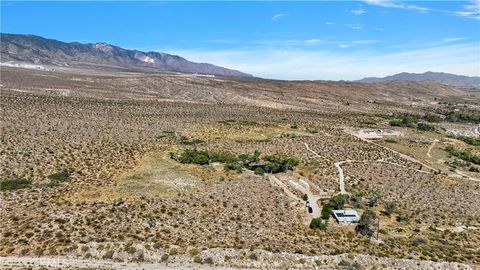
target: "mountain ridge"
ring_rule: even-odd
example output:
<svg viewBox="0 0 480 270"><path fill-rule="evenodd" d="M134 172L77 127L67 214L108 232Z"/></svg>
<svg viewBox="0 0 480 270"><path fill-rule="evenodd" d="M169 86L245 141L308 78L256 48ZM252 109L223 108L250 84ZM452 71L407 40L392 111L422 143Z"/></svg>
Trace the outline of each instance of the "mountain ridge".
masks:
<svg viewBox="0 0 480 270"><path fill-rule="evenodd" d="M64 42L58 40L45 38L40 36L1 33L1 61L6 62L17 61L32 64L39 64L66 67L105 67L143 71L150 71L192 73L215 75L231 77L254 77L251 75L235 70L222 67L207 63L197 63L189 61L181 56L160 52L133 50L125 49L118 46L103 42L94 43Z"/></svg>
<svg viewBox="0 0 480 270"><path fill-rule="evenodd" d="M422 73L412 73L404 72L384 77L370 77L364 78L360 80L356 80L355 82L368 83L395 81L433 81L447 85L457 87L467 91L480 91L480 77L476 76L472 76L458 75L449 73L441 72L435 72L429 71Z"/></svg>

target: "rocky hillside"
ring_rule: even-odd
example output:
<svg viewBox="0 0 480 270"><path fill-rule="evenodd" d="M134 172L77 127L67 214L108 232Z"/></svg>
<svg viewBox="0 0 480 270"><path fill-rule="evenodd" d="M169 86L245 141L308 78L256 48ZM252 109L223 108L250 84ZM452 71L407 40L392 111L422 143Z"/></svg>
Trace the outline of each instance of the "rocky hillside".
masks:
<svg viewBox="0 0 480 270"><path fill-rule="evenodd" d="M163 71L174 72L207 74L234 77L251 77L251 75L206 63L197 63L191 62L179 56L158 52L147 52L125 49L106 43L84 44L76 42L68 43L32 35L1 34L1 62L16 62L59 66L66 67L108 68L141 71Z"/></svg>

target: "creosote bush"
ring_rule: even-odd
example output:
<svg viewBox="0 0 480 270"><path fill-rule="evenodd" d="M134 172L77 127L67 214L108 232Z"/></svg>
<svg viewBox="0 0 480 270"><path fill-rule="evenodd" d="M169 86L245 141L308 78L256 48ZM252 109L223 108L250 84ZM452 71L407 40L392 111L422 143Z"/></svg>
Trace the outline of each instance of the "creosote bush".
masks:
<svg viewBox="0 0 480 270"><path fill-rule="evenodd" d="M31 187L32 183L32 181L31 180L23 179L13 179L9 180L4 180L0 182L0 191L15 190L20 189L27 188Z"/></svg>

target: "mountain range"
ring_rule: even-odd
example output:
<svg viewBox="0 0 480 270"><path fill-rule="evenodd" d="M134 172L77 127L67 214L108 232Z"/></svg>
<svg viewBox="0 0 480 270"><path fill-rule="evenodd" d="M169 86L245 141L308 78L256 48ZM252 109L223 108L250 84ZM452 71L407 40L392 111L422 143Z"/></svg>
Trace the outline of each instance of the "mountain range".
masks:
<svg viewBox="0 0 480 270"><path fill-rule="evenodd" d="M65 67L84 68L92 68L115 69L137 71L169 72L192 73L215 75L231 77L252 77L251 75L235 70L225 68L206 63L197 63L189 61L179 56L160 52L145 52L137 50L129 50L106 43L93 43L84 44L77 42L66 43L57 40L44 38L39 36L31 35L5 34L3 32L0 37L1 39L1 60L3 63L8 62L16 62L40 65L48 65Z"/></svg>
<svg viewBox="0 0 480 270"><path fill-rule="evenodd" d="M480 77L472 77L447 73L439 72L433 72L429 71L424 73L409 73L405 72L381 78L374 77L364 78L355 82L370 83L380 82L397 81L432 81L437 82L442 84L456 87L466 91L480 91Z"/></svg>

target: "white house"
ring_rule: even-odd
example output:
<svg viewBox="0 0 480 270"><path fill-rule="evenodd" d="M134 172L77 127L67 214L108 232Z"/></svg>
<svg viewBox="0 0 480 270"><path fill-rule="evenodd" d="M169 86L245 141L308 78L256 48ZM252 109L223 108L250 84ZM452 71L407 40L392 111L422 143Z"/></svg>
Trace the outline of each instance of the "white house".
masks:
<svg viewBox="0 0 480 270"><path fill-rule="evenodd" d="M360 217L356 210L350 209L344 209L342 210L333 210L333 215L337 221L337 222L341 224L345 224L358 223L360 219Z"/></svg>

